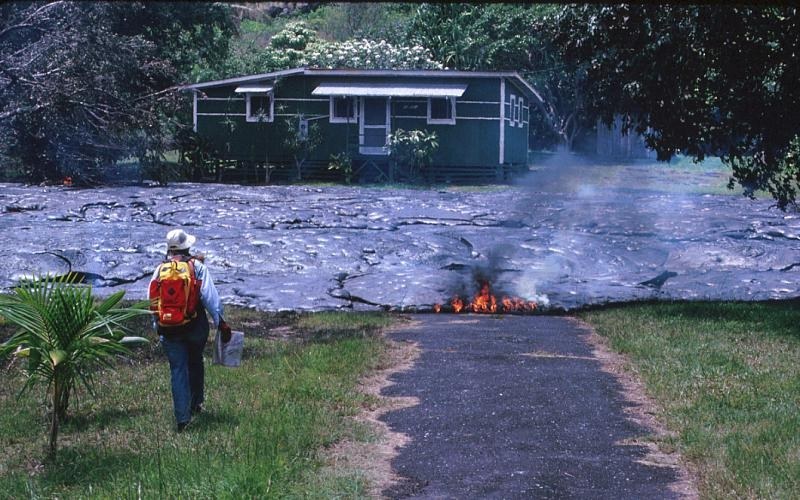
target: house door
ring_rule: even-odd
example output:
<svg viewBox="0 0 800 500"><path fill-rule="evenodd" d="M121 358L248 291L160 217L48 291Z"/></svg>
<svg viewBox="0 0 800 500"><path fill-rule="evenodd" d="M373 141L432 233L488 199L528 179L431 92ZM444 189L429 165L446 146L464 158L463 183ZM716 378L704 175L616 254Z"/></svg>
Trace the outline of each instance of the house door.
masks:
<svg viewBox="0 0 800 500"><path fill-rule="evenodd" d="M362 97L360 105L359 152L366 155L388 155L389 151L387 144L388 137L391 131L390 126L390 101L388 97Z"/></svg>

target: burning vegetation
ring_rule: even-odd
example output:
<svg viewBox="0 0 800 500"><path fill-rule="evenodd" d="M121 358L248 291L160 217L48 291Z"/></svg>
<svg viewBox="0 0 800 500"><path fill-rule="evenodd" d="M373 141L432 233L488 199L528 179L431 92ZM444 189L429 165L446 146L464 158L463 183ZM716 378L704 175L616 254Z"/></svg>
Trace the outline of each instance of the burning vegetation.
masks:
<svg viewBox="0 0 800 500"><path fill-rule="evenodd" d="M435 304L433 307L434 312L468 313L468 312L485 314L502 313L529 314L535 312L537 308L537 303L533 301L529 301L518 297L513 297L503 296L501 300L497 300L496 296L491 293L490 285L488 281L481 281L479 290L471 300L462 298L456 294L447 305Z"/></svg>

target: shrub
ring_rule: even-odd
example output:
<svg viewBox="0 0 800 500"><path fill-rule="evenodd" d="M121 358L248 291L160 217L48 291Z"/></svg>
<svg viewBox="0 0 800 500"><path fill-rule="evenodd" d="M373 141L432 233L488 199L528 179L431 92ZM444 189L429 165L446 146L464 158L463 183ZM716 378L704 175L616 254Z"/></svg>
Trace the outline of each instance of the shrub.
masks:
<svg viewBox="0 0 800 500"><path fill-rule="evenodd" d="M346 184L351 184L353 172L352 158L347 152L343 152L338 154L332 154L330 157L330 161L328 166L328 170L336 171L341 173Z"/></svg>
<svg viewBox="0 0 800 500"><path fill-rule="evenodd" d="M89 285L78 284L76 273L56 278L22 280L11 295L0 295L0 314L6 322L17 326L19 330L0 346L0 359L10 356L28 359L24 372L28 378L19 397L34 385L43 384L47 387L47 396L52 408L49 451L51 459L56 453L59 422L66 417L70 396L80 382L92 393L94 368L111 366L112 355L127 352L126 344L147 342L141 337L123 337L121 322L138 315L151 313L144 307L121 309L115 308L124 295L124 290L116 293L97 306Z"/></svg>
<svg viewBox="0 0 800 500"><path fill-rule="evenodd" d="M415 179L423 167L429 165L433 155L439 146L437 136L435 132L428 132L421 130L416 130L406 131L402 129L397 129L389 138L389 145L391 149L391 155L395 168L400 168L405 167L410 178Z"/></svg>

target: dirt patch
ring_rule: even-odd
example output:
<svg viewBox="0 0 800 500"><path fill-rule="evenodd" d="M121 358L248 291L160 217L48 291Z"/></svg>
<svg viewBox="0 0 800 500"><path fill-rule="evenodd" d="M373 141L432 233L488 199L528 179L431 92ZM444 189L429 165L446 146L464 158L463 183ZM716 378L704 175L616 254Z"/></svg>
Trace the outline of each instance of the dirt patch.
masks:
<svg viewBox="0 0 800 500"><path fill-rule="evenodd" d="M367 425L374 434L374 438L367 441L343 440L325 452L326 471L338 475L353 474L364 478L369 484L369 498L382 498L382 493L401 479L392 469L391 461L408 441L408 435L392 432L387 425L378 419L385 413L419 404L419 399L412 397L386 397L381 395L382 389L394 384L388 380L391 375L410 369L421 351L416 342L396 342L387 339L388 348L380 368L360 381L358 391L371 396L369 406L365 407L361 413L353 418L358 423ZM403 328L408 328L409 324L404 324Z"/></svg>
<svg viewBox="0 0 800 500"><path fill-rule="evenodd" d="M596 358L584 356L569 355L553 353L545 351L538 350L528 353L522 353L521 355L526 357L539 358L565 359L586 360L593 360Z"/></svg>
<svg viewBox="0 0 800 500"><path fill-rule="evenodd" d="M646 439L630 439L618 444L644 447L649 451L644 459L638 462L651 466L671 468L675 470L679 479L669 487L673 492L687 499L698 499L699 495L696 487L697 481L697 472L680 455L677 451L667 451L660 448L657 443L665 438L675 436L657 417L661 410L658 404L647 395L645 388L638 375L624 356L613 351L608 344L608 340L595 332L588 324L576 319L572 319L578 328L586 332L583 338L593 347L593 356L601 362L602 370L616 378L622 388L622 395L631 405L624 407L625 416L637 424L650 431L651 435Z"/></svg>

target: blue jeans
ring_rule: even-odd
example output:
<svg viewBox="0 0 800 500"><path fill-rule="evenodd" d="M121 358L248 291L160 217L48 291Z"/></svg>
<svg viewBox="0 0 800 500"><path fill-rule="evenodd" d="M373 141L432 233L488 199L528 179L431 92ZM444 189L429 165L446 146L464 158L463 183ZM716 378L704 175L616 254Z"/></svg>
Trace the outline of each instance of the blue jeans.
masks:
<svg viewBox="0 0 800 500"><path fill-rule="evenodd" d="M172 394L175 418L178 424L189 422L192 410L196 409L204 402L204 374L203 351L209 335L209 328L205 314L201 314L195 322L189 324L188 332L175 335L161 335L161 341L170 365Z"/></svg>

